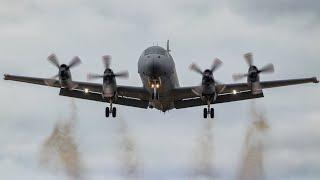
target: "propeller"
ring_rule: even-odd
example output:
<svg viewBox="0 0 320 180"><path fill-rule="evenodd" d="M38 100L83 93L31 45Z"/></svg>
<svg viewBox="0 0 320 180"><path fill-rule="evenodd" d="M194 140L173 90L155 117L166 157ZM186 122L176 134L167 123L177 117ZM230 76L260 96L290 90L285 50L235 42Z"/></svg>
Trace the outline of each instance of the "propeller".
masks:
<svg viewBox="0 0 320 180"><path fill-rule="evenodd" d="M122 71L115 73L110 69L111 61L112 57L110 55L106 55L102 57L102 60L106 70L105 70L104 74L89 73L87 76L87 79L90 80L101 79L99 78L109 77L107 76L111 77L128 78L129 76L129 75L128 71Z"/></svg>
<svg viewBox="0 0 320 180"><path fill-rule="evenodd" d="M218 81L213 79L213 72L214 72L222 65L222 61L220 59L216 58L215 58L210 68L203 71L198 65L194 63L190 65L189 69L203 76L203 81L201 86L197 88L192 89L192 91L196 94L201 95L204 90L204 84L214 83L214 85L218 85L216 87L218 91L219 92L223 91L225 87L223 84Z"/></svg>
<svg viewBox="0 0 320 180"><path fill-rule="evenodd" d="M222 61L220 59L216 58L215 58L211 66L211 68L204 71L201 70L197 64L193 63L191 64L189 68L190 68L190 70L194 71L202 75L204 75L204 72L211 72L211 74L215 71L222 65Z"/></svg>
<svg viewBox="0 0 320 180"><path fill-rule="evenodd" d="M65 77L67 76L70 69L75 67L82 63L81 62L80 57L76 56L70 61L68 65L64 64L62 64L60 65L59 61L56 55L54 54L50 54L52 55L48 56L47 60L56 67L57 67L59 71L58 74L57 74L46 80L45 81L46 84L52 87L57 80L57 78L72 78L70 77ZM70 81L68 81L68 88L72 88L76 86L75 84Z"/></svg>
<svg viewBox="0 0 320 180"><path fill-rule="evenodd" d="M62 65L60 65L60 64L56 55L54 54L50 54L52 55L48 56L48 58L47 58L49 62L50 62L59 69L62 68L60 67L63 65L68 69L72 68L79 65L80 63L81 65L81 61L79 57L77 56L76 56L70 61L68 65L63 64Z"/></svg>
<svg viewBox="0 0 320 180"><path fill-rule="evenodd" d="M271 63L266 65L259 69L254 65L253 64L253 57L252 53L245 53L244 56L245 60L249 67L249 69L248 73L237 73L232 76L234 81L237 81L245 77L249 77L248 76L252 78L256 78L260 73L273 73L274 71L274 67Z"/></svg>

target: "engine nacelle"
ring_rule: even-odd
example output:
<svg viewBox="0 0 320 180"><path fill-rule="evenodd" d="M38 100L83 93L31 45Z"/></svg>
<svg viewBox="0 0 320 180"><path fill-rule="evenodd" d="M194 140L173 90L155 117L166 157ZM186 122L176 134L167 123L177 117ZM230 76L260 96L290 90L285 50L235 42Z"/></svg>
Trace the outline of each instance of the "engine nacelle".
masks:
<svg viewBox="0 0 320 180"><path fill-rule="evenodd" d="M262 93L262 89L260 84L260 80L259 71L257 67L255 66L251 66L248 71L247 81L248 85L250 88L252 92L252 94L258 94Z"/></svg>
<svg viewBox="0 0 320 180"><path fill-rule="evenodd" d="M248 83L252 83L260 81L259 72L259 71L256 66L251 66L248 71L247 80Z"/></svg>
<svg viewBox="0 0 320 180"><path fill-rule="evenodd" d="M252 53L246 53L244 56L245 59L249 67L248 73L242 74L235 74L233 75L233 79L236 81L242 79L243 77L247 77L247 82L253 94L258 94L262 93L262 90L260 82L260 76L258 76L262 73L272 73L274 72L274 68L273 64L270 63L258 69L253 63L253 57Z"/></svg>
<svg viewBox="0 0 320 180"><path fill-rule="evenodd" d="M117 85L116 80L114 76L105 76L103 79L103 94L102 92L103 97L109 98L113 98L115 97L117 93L116 94L117 90Z"/></svg>
<svg viewBox="0 0 320 180"><path fill-rule="evenodd" d="M72 89L77 87L78 85L72 82L72 77L71 72L67 65L63 64L62 64L59 69L58 77L60 82L61 87L64 88Z"/></svg>
<svg viewBox="0 0 320 180"><path fill-rule="evenodd" d="M200 96L202 100L202 101L207 103L210 102L210 103L214 101L216 99L217 95L216 90L214 84L209 84L211 85L203 85L202 88L202 92Z"/></svg>

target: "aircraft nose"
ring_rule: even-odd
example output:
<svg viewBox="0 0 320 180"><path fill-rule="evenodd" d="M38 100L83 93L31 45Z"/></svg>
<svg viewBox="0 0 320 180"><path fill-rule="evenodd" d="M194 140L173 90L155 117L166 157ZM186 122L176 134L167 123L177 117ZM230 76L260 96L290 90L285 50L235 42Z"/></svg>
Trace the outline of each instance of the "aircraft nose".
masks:
<svg viewBox="0 0 320 180"><path fill-rule="evenodd" d="M146 68L146 74L149 76L161 76L163 73L163 68L161 62L161 58L155 57L153 57L153 58L149 60Z"/></svg>

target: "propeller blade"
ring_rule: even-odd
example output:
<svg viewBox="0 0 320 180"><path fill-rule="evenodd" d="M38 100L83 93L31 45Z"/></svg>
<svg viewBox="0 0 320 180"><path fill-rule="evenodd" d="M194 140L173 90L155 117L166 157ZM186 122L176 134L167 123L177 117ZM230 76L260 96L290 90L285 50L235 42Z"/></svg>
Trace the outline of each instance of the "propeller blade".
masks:
<svg viewBox="0 0 320 180"><path fill-rule="evenodd" d="M214 79L215 84L220 85L225 84L220 81L216 79Z"/></svg>
<svg viewBox="0 0 320 180"><path fill-rule="evenodd" d="M201 96L203 91L203 87L202 86L198 86L194 88L192 88L192 92L195 94L199 96Z"/></svg>
<svg viewBox="0 0 320 180"><path fill-rule="evenodd" d="M59 74L57 74L52 77L49 79L55 79L59 77Z"/></svg>
<svg viewBox="0 0 320 180"><path fill-rule="evenodd" d="M56 75L44 81L46 85L47 84L49 86L53 86L56 82L57 80L55 79L59 77L59 74Z"/></svg>
<svg viewBox="0 0 320 180"><path fill-rule="evenodd" d="M221 93L225 90L226 86L225 84L217 80L215 80L215 85L217 86L215 86L218 93Z"/></svg>
<svg viewBox="0 0 320 180"><path fill-rule="evenodd" d="M49 79L44 81L46 85L51 86L53 86L57 80L53 79Z"/></svg>
<svg viewBox="0 0 320 180"><path fill-rule="evenodd" d="M192 63L189 67L189 69L196 72L200 74L203 74L203 72L199 67L199 66L194 63Z"/></svg>
<svg viewBox="0 0 320 180"><path fill-rule="evenodd" d="M47 57L49 58L47 58L49 62L50 62L55 66L58 68L60 67L59 61L58 60L55 54L51 54L51 55Z"/></svg>
<svg viewBox="0 0 320 180"><path fill-rule="evenodd" d="M211 67L211 71L213 72L219 68L222 64L222 61L220 59L216 58L215 58L213 63Z"/></svg>
<svg viewBox="0 0 320 180"><path fill-rule="evenodd" d="M90 80L99 79L104 77L104 75L95 74L91 73L90 72L87 76L87 79Z"/></svg>
<svg viewBox="0 0 320 180"><path fill-rule="evenodd" d="M272 64L268 64L264 66L260 69L259 68L259 72L264 73L273 73L274 71L274 65Z"/></svg>
<svg viewBox="0 0 320 180"><path fill-rule="evenodd" d="M248 74L233 74L232 77L234 81L237 81L243 79L243 78L248 76Z"/></svg>
<svg viewBox="0 0 320 180"><path fill-rule="evenodd" d="M248 65L248 66L252 66L253 64L253 57L252 53L247 53L243 55L245 56L244 57Z"/></svg>
<svg viewBox="0 0 320 180"><path fill-rule="evenodd" d="M68 89L73 89L77 87L78 85L78 84L71 81L68 81L67 84Z"/></svg>
<svg viewBox="0 0 320 180"><path fill-rule="evenodd" d="M129 77L129 75L128 71L121 71L123 72L114 73L115 78L116 77L127 78Z"/></svg>
<svg viewBox="0 0 320 180"><path fill-rule="evenodd" d="M106 55L102 57L102 59L106 69L109 69L110 67L110 65L112 57L110 55Z"/></svg>
<svg viewBox="0 0 320 180"><path fill-rule="evenodd" d="M75 56L70 62L68 66L70 68L72 68L82 63L81 62L81 61L79 57L77 56Z"/></svg>

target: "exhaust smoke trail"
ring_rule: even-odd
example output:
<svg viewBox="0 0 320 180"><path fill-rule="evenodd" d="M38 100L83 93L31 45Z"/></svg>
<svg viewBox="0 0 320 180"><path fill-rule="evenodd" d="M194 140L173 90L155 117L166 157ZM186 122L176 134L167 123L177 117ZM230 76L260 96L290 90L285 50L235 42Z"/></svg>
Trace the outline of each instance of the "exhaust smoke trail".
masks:
<svg viewBox="0 0 320 180"><path fill-rule="evenodd" d="M255 107L255 103L251 103L251 115L253 120L251 124L247 130L244 143L244 147L240 169L238 177L239 180L261 180L265 179L263 164L264 162L264 144L265 136L264 138L265 132L270 128L265 117L262 112L258 112L258 111Z"/></svg>
<svg viewBox="0 0 320 180"><path fill-rule="evenodd" d="M129 132L127 123L121 118L119 118L120 126L121 141L120 144L121 151L120 152L120 161L122 165L122 170L123 176L127 179L142 179L140 172L141 170L141 162L138 156L136 144L136 142L133 136Z"/></svg>
<svg viewBox="0 0 320 180"><path fill-rule="evenodd" d="M53 131L49 137L45 140L41 148L40 153L40 165L49 169L61 171L65 173L72 179L78 180L83 178L81 173L82 169L82 165L79 151L78 150L78 146L75 140L74 133L74 128L77 120L76 105L72 99L71 110L71 117L63 121L56 123Z"/></svg>
<svg viewBox="0 0 320 180"><path fill-rule="evenodd" d="M213 133L212 135L213 124L212 120L205 120L204 124L203 125L203 129L201 132L202 134L197 138L197 142L196 146L197 148L195 152L195 156L194 169L191 180L192 179L213 179L214 177L214 173L213 152L214 149L213 144Z"/></svg>

